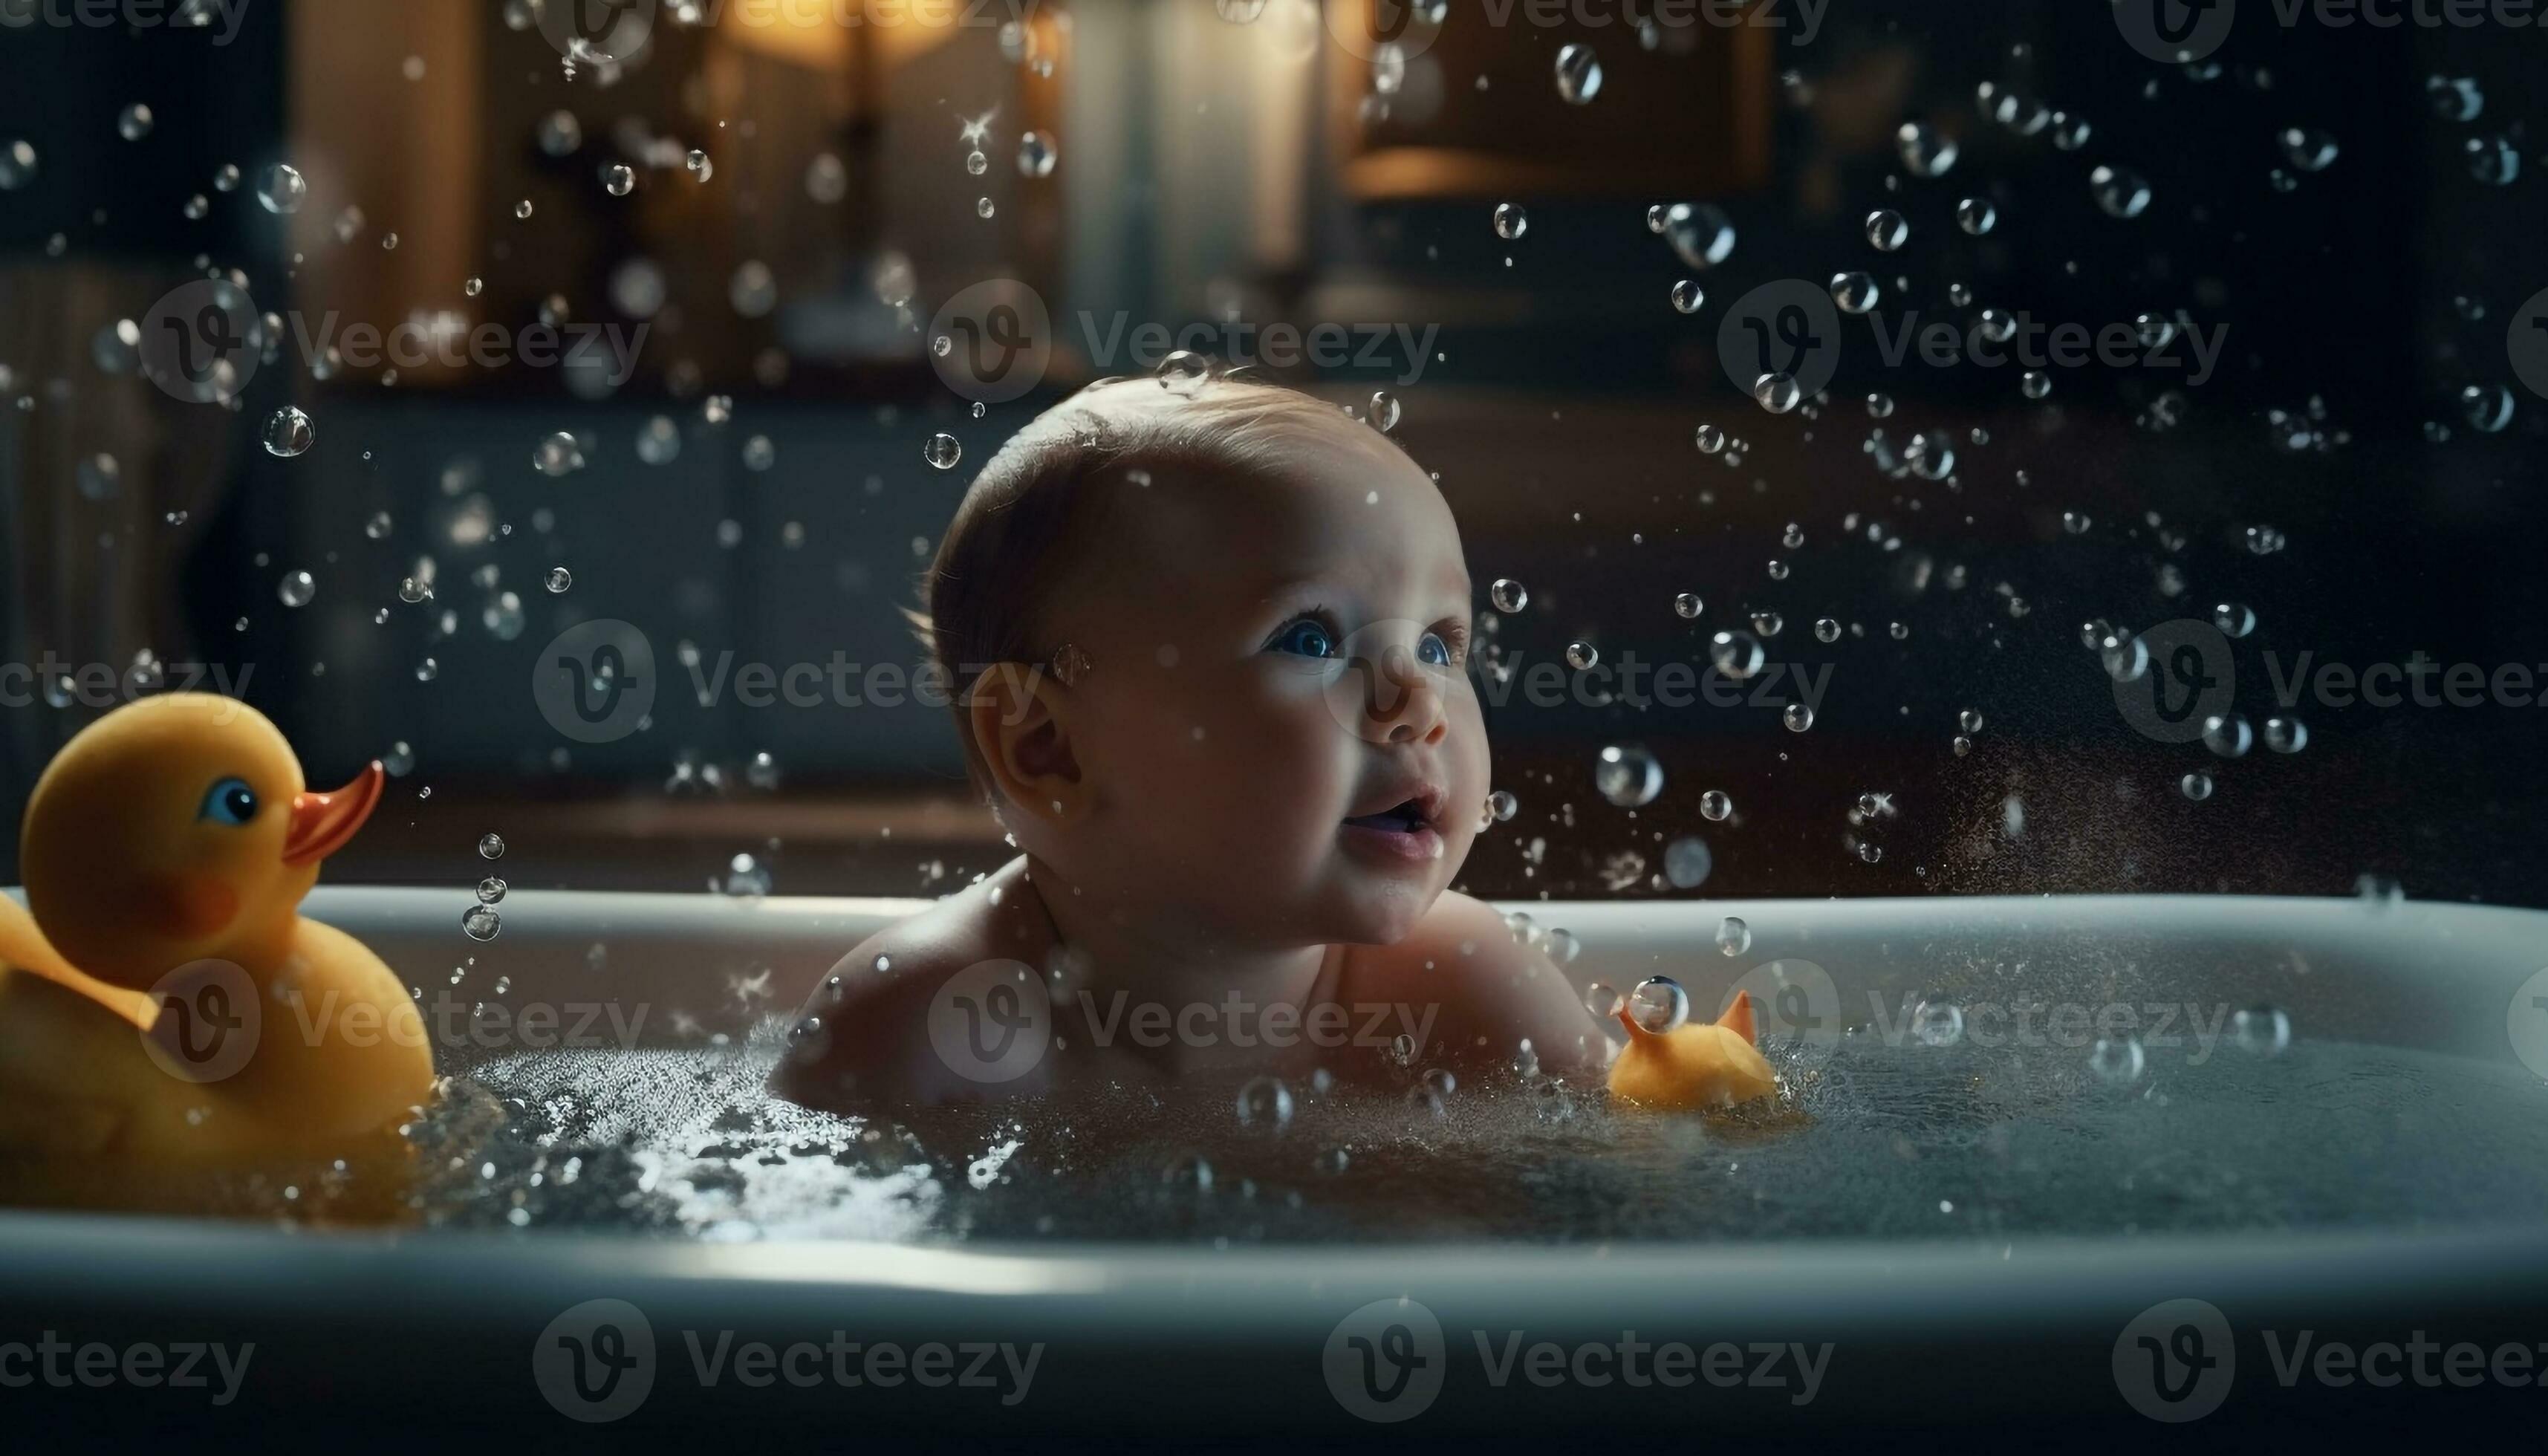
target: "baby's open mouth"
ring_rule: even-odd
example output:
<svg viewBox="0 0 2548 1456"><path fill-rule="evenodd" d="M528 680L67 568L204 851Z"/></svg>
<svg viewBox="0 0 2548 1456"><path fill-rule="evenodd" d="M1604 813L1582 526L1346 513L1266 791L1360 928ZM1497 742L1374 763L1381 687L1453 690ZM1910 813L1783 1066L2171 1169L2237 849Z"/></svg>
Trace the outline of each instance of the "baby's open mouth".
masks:
<svg viewBox="0 0 2548 1456"><path fill-rule="evenodd" d="M1426 826L1427 821L1421 805L1411 797L1391 808L1378 813L1348 817L1343 821L1347 826L1409 834Z"/></svg>

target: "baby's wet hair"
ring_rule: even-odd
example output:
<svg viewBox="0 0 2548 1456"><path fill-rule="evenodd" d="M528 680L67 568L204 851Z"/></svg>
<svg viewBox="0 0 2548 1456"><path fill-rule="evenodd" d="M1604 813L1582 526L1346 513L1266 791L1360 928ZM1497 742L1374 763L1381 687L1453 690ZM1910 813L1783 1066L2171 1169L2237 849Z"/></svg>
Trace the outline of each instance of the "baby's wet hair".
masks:
<svg viewBox="0 0 2548 1456"><path fill-rule="evenodd" d="M1136 489L1148 485L1147 471L1201 473L1261 471L1279 448L1305 428L1356 431L1375 439L1383 438L1335 406L1270 381L1215 372L1191 388L1145 376L1096 381L1036 418L993 455L970 485L918 586L919 606L906 613L951 687L970 774L987 796L991 783L965 707L976 680L992 663L1048 664L1065 643L1050 639L1039 611L1081 548L1095 481L1110 479Z"/></svg>

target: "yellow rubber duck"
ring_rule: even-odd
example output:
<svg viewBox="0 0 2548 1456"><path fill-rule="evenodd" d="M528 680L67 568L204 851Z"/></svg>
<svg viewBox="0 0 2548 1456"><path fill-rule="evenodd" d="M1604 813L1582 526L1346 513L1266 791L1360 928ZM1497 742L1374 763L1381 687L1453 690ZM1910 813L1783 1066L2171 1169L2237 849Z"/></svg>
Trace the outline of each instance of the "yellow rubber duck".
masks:
<svg viewBox="0 0 2548 1456"><path fill-rule="evenodd" d="M1714 1025L1688 1024L1661 1035L1638 1025L1623 1005L1617 1013L1630 1038L1609 1069L1608 1086L1613 1098L1648 1110L1700 1111L1727 1108L1774 1095L1777 1083L1767 1061L1758 1049L1755 1017L1748 991L1738 990L1733 1002Z"/></svg>
<svg viewBox="0 0 2548 1456"><path fill-rule="evenodd" d="M431 1091L433 1066L421 1020L403 983L361 942L298 914L324 859L348 842L378 804L386 777L379 763L338 791L308 792L301 765L278 728L246 704L214 694L170 693L121 707L73 737L38 781L20 841L28 909L0 896L0 1153L82 1156L119 1163L352 1156L376 1152Z"/></svg>

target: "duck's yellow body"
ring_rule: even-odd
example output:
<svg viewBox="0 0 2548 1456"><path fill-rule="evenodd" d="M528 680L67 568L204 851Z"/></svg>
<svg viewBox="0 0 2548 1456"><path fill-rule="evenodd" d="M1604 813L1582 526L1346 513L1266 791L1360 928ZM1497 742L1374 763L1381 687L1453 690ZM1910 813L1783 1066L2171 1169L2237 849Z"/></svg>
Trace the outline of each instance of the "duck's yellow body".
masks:
<svg viewBox="0 0 2548 1456"><path fill-rule="evenodd" d="M431 1096L432 1061L423 1027L405 985L360 942L298 914L322 860L351 838L381 796L380 766L335 793L309 793L298 761L274 724L243 704L211 694L172 693L124 706L77 735L46 771L29 805L20 845L28 908L0 897L0 1155L139 1165L370 1156L396 1141L396 1128Z"/></svg>
<svg viewBox="0 0 2548 1456"><path fill-rule="evenodd" d="M1715 1024L1687 1024L1664 1035L1645 1030L1622 1009L1620 1016L1630 1039L1609 1069L1608 1086L1613 1099L1640 1108L1669 1111L1701 1111L1731 1107L1775 1095L1776 1083L1769 1064L1758 1049L1754 1014L1748 992L1738 991L1731 1006Z"/></svg>

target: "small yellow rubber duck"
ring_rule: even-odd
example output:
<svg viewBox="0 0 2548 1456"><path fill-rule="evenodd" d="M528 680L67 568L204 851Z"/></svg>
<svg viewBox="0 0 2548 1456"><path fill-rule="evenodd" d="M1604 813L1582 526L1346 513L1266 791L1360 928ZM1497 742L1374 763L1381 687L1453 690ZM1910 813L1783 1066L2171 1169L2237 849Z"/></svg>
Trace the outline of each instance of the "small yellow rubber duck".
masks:
<svg viewBox="0 0 2548 1456"><path fill-rule="evenodd" d="M335 792L308 792L301 764L273 722L244 704L216 694L170 693L120 707L72 738L38 781L20 842L28 909L0 896L0 1154L82 1155L122 1163L359 1154L378 1148L431 1092L432 1060L421 1020L404 984L361 942L298 914L324 859L348 842L378 804L386 777L379 763Z"/></svg>
<svg viewBox="0 0 2548 1456"><path fill-rule="evenodd" d="M1748 991L1738 990L1733 1002L1714 1025L1688 1024L1662 1035L1639 1026L1623 1005L1617 1013L1630 1038L1610 1067L1607 1085L1613 1098L1648 1110L1700 1111L1727 1108L1774 1095L1777 1085L1769 1064L1757 1048L1756 1021Z"/></svg>

